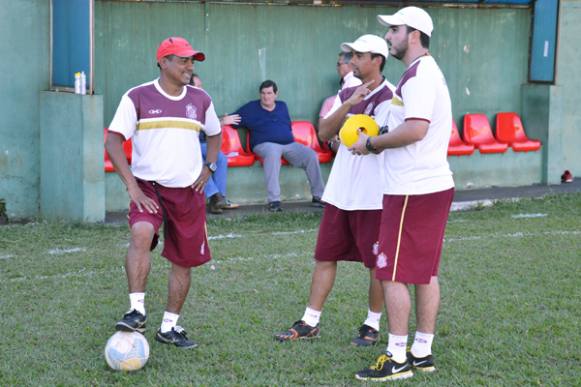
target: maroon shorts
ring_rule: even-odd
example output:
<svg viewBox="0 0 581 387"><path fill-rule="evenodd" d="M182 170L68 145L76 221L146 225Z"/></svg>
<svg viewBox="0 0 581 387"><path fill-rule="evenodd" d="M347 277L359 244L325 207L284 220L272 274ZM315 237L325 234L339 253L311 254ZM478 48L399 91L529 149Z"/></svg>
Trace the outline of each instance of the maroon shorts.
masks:
<svg viewBox="0 0 581 387"><path fill-rule="evenodd" d="M155 232L155 240L160 227L164 223L164 244L162 255L175 264L184 267L190 267L199 266L211 260L211 254L208 243L205 220L206 220L204 193L195 192L192 187L180 188L173 188L165 187L153 182L138 180L138 184L145 195L152 199L159 205L160 209L157 214L151 214L147 211L139 212L136 205L131 201L129 211L129 227L138 222L147 222L153 225Z"/></svg>
<svg viewBox="0 0 581 387"><path fill-rule="evenodd" d="M447 220L454 193L454 188L444 191L421 195L384 195L377 261L376 277L380 280L416 284L429 284L432 276L437 276Z"/></svg>
<svg viewBox="0 0 581 387"><path fill-rule="evenodd" d="M381 210L356 210L350 211L342 210L334 206L327 204L324 209L323 215L319 229L317 242L315 250L315 259L319 261L338 261L342 260L362 262L368 268L374 268L376 259L373 248L378 239L381 216Z"/></svg>

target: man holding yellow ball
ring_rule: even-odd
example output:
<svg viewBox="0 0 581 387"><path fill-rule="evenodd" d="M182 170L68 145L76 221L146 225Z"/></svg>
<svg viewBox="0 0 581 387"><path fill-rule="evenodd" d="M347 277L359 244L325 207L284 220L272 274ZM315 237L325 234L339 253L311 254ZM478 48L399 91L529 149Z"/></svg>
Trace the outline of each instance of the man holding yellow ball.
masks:
<svg viewBox="0 0 581 387"><path fill-rule="evenodd" d="M381 179L379 174L380 166L377 156L358 157L350 153L346 145L340 144L322 199L327 203L324 209L314 255L315 263L308 306L302 318L293 324L288 330L274 335L280 341L315 338L319 336L319 322L323 306L334 284L338 261L360 261L370 270L369 302L367 317L351 344L358 346L374 345L378 342L381 313L383 305L383 297L380 283L375 277L375 261L374 246L377 242L382 208L382 191L379 183ZM374 35L363 35L354 42L340 45L343 52L353 52L351 63L355 76L362 80L362 85L345 89L339 92L330 111L320 122L319 135L324 142L336 136L348 117L354 117L348 126L356 131L349 136L345 130L342 134L357 140L358 130L376 130L387 121L388 111L395 87L383 78L382 71L388 56L388 48L384 39Z"/></svg>

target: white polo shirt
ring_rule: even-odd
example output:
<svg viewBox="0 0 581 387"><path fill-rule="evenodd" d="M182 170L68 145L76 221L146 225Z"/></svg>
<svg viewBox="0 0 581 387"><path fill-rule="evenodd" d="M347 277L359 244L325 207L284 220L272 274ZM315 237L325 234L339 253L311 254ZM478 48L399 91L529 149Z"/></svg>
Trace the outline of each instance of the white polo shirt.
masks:
<svg viewBox="0 0 581 387"><path fill-rule="evenodd" d="M322 200L344 210L382 210L382 179L380 175L380 164L378 155L356 156L350 153L347 147L341 144L333 163L329 178L326 184ZM346 118L353 114L370 114L380 127L385 126L387 121L390 103L395 87L385 80L382 85L368 94L362 102L352 108ZM341 106L343 102L351 96L357 87L357 86L340 91L337 96L333 106L326 117L329 116Z"/></svg>
<svg viewBox="0 0 581 387"><path fill-rule="evenodd" d="M186 187L192 185L200 174L203 166L199 136L200 130L204 130L208 136L216 135L221 132L220 124L210 97L204 90L185 85L180 96L171 96L164 92L157 80L130 89L122 98L111 124L109 130L123 135L127 139L132 139L133 146L131 170L134 176L142 180L155 181L166 187Z"/></svg>
<svg viewBox="0 0 581 387"><path fill-rule="evenodd" d="M403 147L387 149L381 152L385 183L384 194L409 195L425 194L442 191L454 187L454 183L447 159L447 150L451 132L452 119L451 102L445 78L432 56L427 55L417 59L407 68L399 82L392 100L388 124L391 131L400 125L406 120L415 119L427 121L429 125L426 136L421 140Z"/></svg>

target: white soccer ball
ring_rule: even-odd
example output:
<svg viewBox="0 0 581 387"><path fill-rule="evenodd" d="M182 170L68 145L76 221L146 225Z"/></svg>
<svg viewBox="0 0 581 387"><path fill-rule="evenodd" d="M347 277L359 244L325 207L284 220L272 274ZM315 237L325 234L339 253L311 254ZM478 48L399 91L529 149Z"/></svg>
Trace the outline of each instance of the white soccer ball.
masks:
<svg viewBox="0 0 581 387"><path fill-rule="evenodd" d="M118 331L110 337L104 349L104 353L107 364L114 370L129 371L133 371L141 369L146 363L149 357L149 345L145 337L141 334L137 332L126 332Z"/></svg>

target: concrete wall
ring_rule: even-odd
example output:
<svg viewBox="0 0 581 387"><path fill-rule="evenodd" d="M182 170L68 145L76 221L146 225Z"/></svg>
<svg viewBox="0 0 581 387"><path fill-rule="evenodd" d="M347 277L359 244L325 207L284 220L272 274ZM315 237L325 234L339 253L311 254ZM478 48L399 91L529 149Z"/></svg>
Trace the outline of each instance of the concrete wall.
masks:
<svg viewBox="0 0 581 387"><path fill-rule="evenodd" d="M40 119L41 125L40 148L41 162L40 206L42 217L53 220L65 220L79 222L97 222L104 221L105 209L105 192L103 150L103 122L102 118L103 108L102 96L46 91L40 94Z"/></svg>
<svg viewBox="0 0 581 387"><path fill-rule="evenodd" d="M559 40L556 71L557 77L555 86L550 87L550 107L548 132L550 145L547 169L548 182L558 182L562 171L568 168L576 177L581 177L581 127L580 100L581 80L579 73L581 62L579 36L581 36L581 0L561 0L560 7Z"/></svg>
<svg viewBox="0 0 581 387"><path fill-rule="evenodd" d="M39 181L40 161L39 152L39 91L48 89L49 83L49 0L0 0L0 52L2 59L0 63L0 115L2 119L0 126L0 197L6 200L8 218L32 217L37 216L39 209Z"/></svg>
<svg viewBox="0 0 581 387"><path fill-rule="evenodd" d="M218 113L231 112L247 101L258 97L258 85L263 79L272 78L279 84L280 98L286 100L294 119L307 119L315 122L322 100L337 91L336 56L341 42L352 41L364 33L385 34L386 29L376 22L376 14L394 12L398 8L381 6L353 6L331 7L221 4L185 2L168 3L96 1L96 92L105 96L105 123L110 122L121 95L130 87L157 77L158 70L155 64L155 53L159 42L169 35L181 35L188 38L194 46L207 54L206 62L196 63L196 71L202 76L206 90L213 96ZM485 112L491 117L498 111L521 111L521 85L527 82L528 48L531 19L531 8L453 8L433 7L428 9L436 24L430 48L447 77L454 106L455 117L459 121L465 112ZM383 73L395 84L404 70L402 64L391 57ZM154 18L156 23L142 22Z"/></svg>

